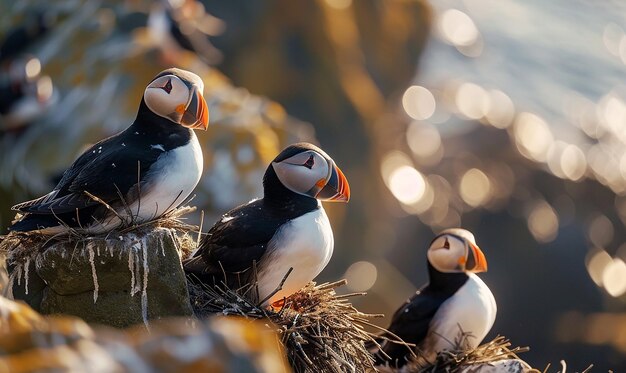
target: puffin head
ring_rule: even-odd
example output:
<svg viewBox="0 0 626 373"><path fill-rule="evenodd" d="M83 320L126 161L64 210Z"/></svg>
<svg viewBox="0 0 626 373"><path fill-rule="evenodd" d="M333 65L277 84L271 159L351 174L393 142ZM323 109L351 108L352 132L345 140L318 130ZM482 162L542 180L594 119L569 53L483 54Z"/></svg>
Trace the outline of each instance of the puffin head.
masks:
<svg viewBox="0 0 626 373"><path fill-rule="evenodd" d="M445 230L435 237L431 243L427 253L428 260L433 267L438 271L446 273L473 272L475 273L487 271L487 262L483 253L476 244L473 234L465 229L457 228L453 228Z"/></svg>
<svg viewBox="0 0 626 373"><path fill-rule="evenodd" d="M191 72L175 68L170 68L159 73L149 84L145 90L143 97L146 105L151 111L159 116L170 120L185 127L196 129L207 129L209 122L209 113L207 104L202 95L204 87L203 83L199 76Z"/></svg>
<svg viewBox="0 0 626 373"><path fill-rule="evenodd" d="M326 153L314 145L307 143L297 143L286 148L273 160L266 173L266 179L272 169L281 185L295 193L324 201L348 202L350 195L350 188L347 180L343 173Z"/></svg>

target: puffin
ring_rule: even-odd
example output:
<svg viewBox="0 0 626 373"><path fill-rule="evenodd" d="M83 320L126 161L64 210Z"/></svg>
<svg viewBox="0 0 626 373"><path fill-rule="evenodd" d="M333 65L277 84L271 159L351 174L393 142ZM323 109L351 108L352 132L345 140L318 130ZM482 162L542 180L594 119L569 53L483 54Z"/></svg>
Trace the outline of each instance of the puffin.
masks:
<svg viewBox="0 0 626 373"><path fill-rule="evenodd" d="M224 22L206 12L205 8L201 1L193 0L165 0L152 4L147 23L149 34L162 50L167 58L176 59L182 50L192 52L205 62L209 64L214 64L222 60L222 54L208 39L219 34L224 30Z"/></svg>
<svg viewBox="0 0 626 373"><path fill-rule="evenodd" d="M31 231L53 235L73 229L91 233L108 232L124 224L140 223L157 218L183 203L199 182L203 168L203 155L194 129L207 129L209 121L208 107L203 96L203 81L195 74L175 67L161 72L149 83L144 92L135 121L125 130L90 147L64 172L61 179L51 192L39 198L12 206L19 213L9 230L22 232Z"/></svg>
<svg viewBox="0 0 626 373"><path fill-rule="evenodd" d="M25 50L32 47L36 43L48 35L51 30L57 25L60 18L59 12L55 9L34 11L26 14L25 15L19 25L6 31L4 38L0 42L0 65L5 63L23 54Z"/></svg>
<svg viewBox="0 0 626 373"><path fill-rule="evenodd" d="M487 271L487 261L482 251L476 244L473 234L465 229L454 228L443 231L434 238L427 252L429 283L419 290L396 311L387 330L392 333L379 340L382 352L375 347L372 351L378 364L388 364L395 367L403 367L414 354L421 363L433 363L438 352L459 347L458 342L462 342L460 348L469 349L477 347L494 324L497 308L493 294L488 287L475 273ZM407 346L393 341L398 336L405 342L415 345L415 351L411 351ZM461 339L462 334L467 337Z"/></svg>
<svg viewBox="0 0 626 373"><path fill-rule="evenodd" d="M224 214L202 239L198 249L183 265L190 281L212 287L227 285L228 290L247 289L256 282L257 291L247 292L249 299L264 306L276 305L311 281L325 268L333 252L334 239L331 225L320 201L339 202L349 202L350 189L347 179L331 157L318 147L309 143L298 143L287 147L268 166L263 178L263 197L237 207Z"/></svg>
<svg viewBox="0 0 626 373"><path fill-rule="evenodd" d="M0 134L7 132L12 132L26 127L46 112L56 101L56 97L53 93L53 83L49 76L41 75L41 63L36 57L30 57L12 61L7 71L0 72L0 120Z"/></svg>

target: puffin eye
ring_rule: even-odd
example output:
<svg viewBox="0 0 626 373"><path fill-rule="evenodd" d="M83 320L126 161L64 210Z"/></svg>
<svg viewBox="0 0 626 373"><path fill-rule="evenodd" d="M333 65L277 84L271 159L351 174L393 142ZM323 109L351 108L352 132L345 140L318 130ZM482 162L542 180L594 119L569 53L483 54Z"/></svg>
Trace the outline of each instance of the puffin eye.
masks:
<svg viewBox="0 0 626 373"><path fill-rule="evenodd" d="M448 238L446 238L443 246L445 249L449 249L450 248L450 244L449 243Z"/></svg>
<svg viewBox="0 0 626 373"><path fill-rule="evenodd" d="M308 168L308 169L312 169L312 168L314 165L314 156L312 155L311 154L307 161L302 165Z"/></svg>
<svg viewBox="0 0 626 373"><path fill-rule="evenodd" d="M167 81L167 83L162 87L161 88L169 94L171 93L172 87L171 79L170 77Z"/></svg>

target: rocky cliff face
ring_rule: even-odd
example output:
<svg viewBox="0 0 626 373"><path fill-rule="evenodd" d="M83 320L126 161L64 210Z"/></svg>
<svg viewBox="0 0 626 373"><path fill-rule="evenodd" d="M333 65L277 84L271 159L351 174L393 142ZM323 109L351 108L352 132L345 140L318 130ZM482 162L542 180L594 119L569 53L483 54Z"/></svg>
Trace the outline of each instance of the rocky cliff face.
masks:
<svg viewBox="0 0 626 373"><path fill-rule="evenodd" d="M79 317L87 322L122 328L137 324L148 325L152 321L167 317L188 317L192 315L185 275L181 265L181 256L195 247L195 242L186 232L164 227L148 227L148 229L137 229L124 233L117 232L101 237L66 238L59 242L50 241L48 237L40 237L35 234L23 235L10 234L2 243L2 248L8 251L9 282L6 294L17 300L21 300L43 314L63 314Z"/></svg>

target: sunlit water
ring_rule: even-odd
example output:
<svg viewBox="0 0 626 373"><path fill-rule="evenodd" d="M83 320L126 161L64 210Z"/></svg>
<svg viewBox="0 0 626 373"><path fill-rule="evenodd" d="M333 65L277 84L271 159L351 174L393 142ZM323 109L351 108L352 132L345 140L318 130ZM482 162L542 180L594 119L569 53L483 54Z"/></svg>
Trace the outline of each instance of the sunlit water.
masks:
<svg viewBox="0 0 626 373"><path fill-rule="evenodd" d="M559 138L580 143L585 137L571 124L570 100L580 96L596 104L608 95L618 96L622 102L626 96L626 38L623 33L626 26L626 3L614 1L552 0L467 0L463 1L441 0L432 2L436 15L434 36L422 61L420 80L423 84L437 86L453 78L473 82L487 88L497 88L509 95L519 110L531 111L545 118ZM443 15L450 9L456 9L468 15L478 32L475 36L471 26L464 25L465 19L452 19L451 35L445 35ZM463 44L469 45L471 57L466 56L453 45L456 41L463 50Z"/></svg>

